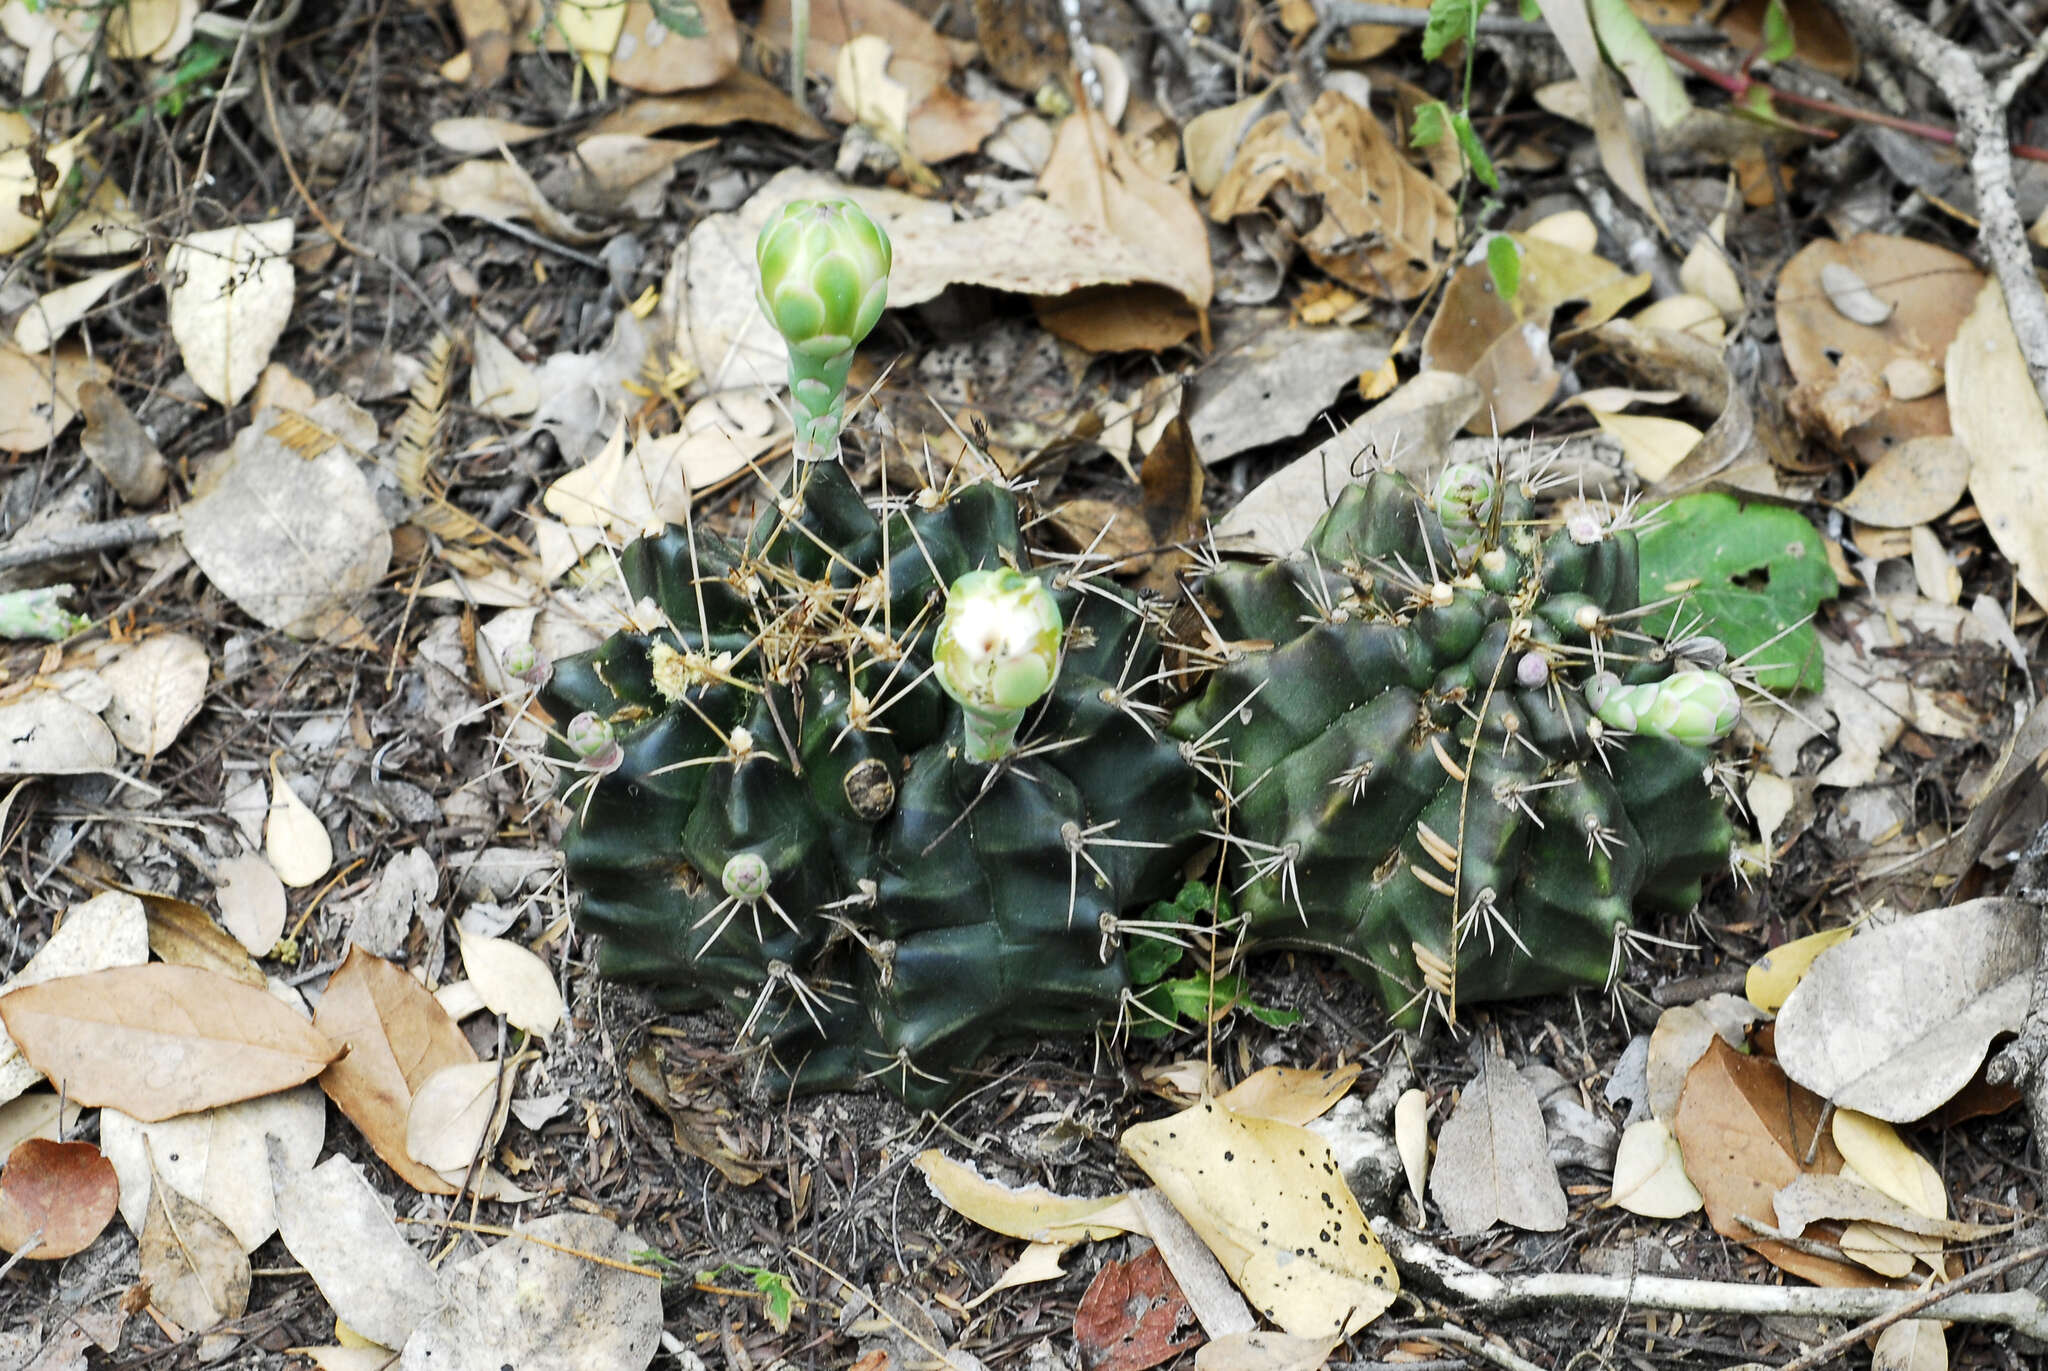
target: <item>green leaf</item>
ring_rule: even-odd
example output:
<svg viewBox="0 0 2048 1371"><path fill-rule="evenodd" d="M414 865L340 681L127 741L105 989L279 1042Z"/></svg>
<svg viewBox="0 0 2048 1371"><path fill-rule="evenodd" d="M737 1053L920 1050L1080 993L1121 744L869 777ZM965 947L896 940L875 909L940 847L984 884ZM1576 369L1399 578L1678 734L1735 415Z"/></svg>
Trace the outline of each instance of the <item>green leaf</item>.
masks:
<svg viewBox="0 0 2048 1371"><path fill-rule="evenodd" d="M1681 121L1692 109L1679 76L1641 19L1625 0L1588 0L1588 8L1600 41L1613 65L1618 68L1650 111L1658 127L1669 128Z"/></svg>
<svg viewBox="0 0 2048 1371"><path fill-rule="evenodd" d="M1519 0L1518 9L1519 15L1524 21L1531 22L1539 21L1543 17L1541 7L1537 0Z"/></svg>
<svg viewBox="0 0 2048 1371"><path fill-rule="evenodd" d="M1447 106L1441 101L1429 101L1416 109L1410 136L1410 146L1414 148L1428 148L1436 145L1445 135L1450 114Z"/></svg>
<svg viewBox="0 0 2048 1371"><path fill-rule="evenodd" d="M1498 175L1485 148L1479 139L1466 111L1460 110L1452 114L1452 124L1460 146L1475 176L1490 189L1499 190Z"/></svg>
<svg viewBox="0 0 2048 1371"><path fill-rule="evenodd" d="M651 0L651 6L655 16L662 25L678 35L688 38L701 38L707 36L708 28L698 0Z"/></svg>
<svg viewBox="0 0 2048 1371"><path fill-rule="evenodd" d="M1476 34L1476 22L1487 0L1432 0L1422 42L1424 60L1434 61L1454 44L1461 41L1470 41Z"/></svg>
<svg viewBox="0 0 2048 1371"><path fill-rule="evenodd" d="M1789 59L1795 52L1795 36L1792 20L1781 0L1768 0L1764 16L1763 31L1764 40L1762 55L1766 60L1776 63Z"/></svg>
<svg viewBox="0 0 2048 1371"><path fill-rule="evenodd" d="M752 1276L756 1289L764 1295L764 1312L768 1320L778 1333L786 1333L790 1325L795 1297L795 1291L789 1279L781 1273L761 1268L743 1268Z"/></svg>
<svg viewBox="0 0 2048 1371"><path fill-rule="evenodd" d="M1490 275L1497 292L1503 300L1512 302L1518 293L1521 263L1521 250L1508 234L1495 234L1487 241L1486 260Z"/></svg>
<svg viewBox="0 0 2048 1371"><path fill-rule="evenodd" d="M1682 497L1661 509L1655 526L1639 536L1641 596L1645 603L1685 591L1684 601L1646 618L1642 627L1652 634L1669 634L1698 616L1701 632L1720 639L1735 659L1769 643L1749 662L1762 686L1774 690L1821 690L1825 681L1819 638L1807 618L1839 589L1819 535L1804 517L1788 509L1758 504L1745 507L1726 494L1706 493Z"/></svg>

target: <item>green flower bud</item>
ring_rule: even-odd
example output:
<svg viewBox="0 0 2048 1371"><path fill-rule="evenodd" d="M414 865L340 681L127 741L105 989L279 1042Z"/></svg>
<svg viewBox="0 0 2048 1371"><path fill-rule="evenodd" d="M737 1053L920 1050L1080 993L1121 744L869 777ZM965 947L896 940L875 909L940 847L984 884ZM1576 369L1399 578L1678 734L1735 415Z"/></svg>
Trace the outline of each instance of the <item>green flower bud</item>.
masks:
<svg viewBox="0 0 2048 1371"><path fill-rule="evenodd" d="M1733 682L1716 671L1684 671L1659 682L1623 688L1612 673L1601 672L1587 682L1585 693L1598 718L1607 725L1697 746L1716 742L1731 731L1740 714L1740 697Z"/></svg>
<svg viewBox="0 0 2048 1371"><path fill-rule="evenodd" d="M772 872L767 862L756 853L739 851L726 860L721 875L721 882L729 898L752 904L766 894L772 879Z"/></svg>
<svg viewBox="0 0 2048 1371"><path fill-rule="evenodd" d="M1041 580L1005 568L970 572L957 579L949 591L933 654L938 682L966 713L969 755L978 761L994 761L1009 752L1024 710L1041 699L1050 688L1056 672L1063 628L1060 612L1053 594Z"/></svg>
<svg viewBox="0 0 2048 1371"><path fill-rule="evenodd" d="M855 346L875 327L885 306L893 252L887 234L851 200L790 202L765 225L757 241L761 309L789 346L792 405L797 424L796 455L803 460L831 460L837 456L846 378Z"/></svg>
<svg viewBox="0 0 2048 1371"><path fill-rule="evenodd" d="M616 767L622 759L622 750L616 741L614 730L609 722L594 713L586 711L573 717L563 731L563 738L573 754L590 770L608 771Z"/></svg>
<svg viewBox="0 0 2048 1371"><path fill-rule="evenodd" d="M1440 473L1432 492L1432 503L1446 527L1455 537L1458 532L1483 527L1487 521L1496 492L1496 484L1490 472L1472 463L1451 463Z"/></svg>

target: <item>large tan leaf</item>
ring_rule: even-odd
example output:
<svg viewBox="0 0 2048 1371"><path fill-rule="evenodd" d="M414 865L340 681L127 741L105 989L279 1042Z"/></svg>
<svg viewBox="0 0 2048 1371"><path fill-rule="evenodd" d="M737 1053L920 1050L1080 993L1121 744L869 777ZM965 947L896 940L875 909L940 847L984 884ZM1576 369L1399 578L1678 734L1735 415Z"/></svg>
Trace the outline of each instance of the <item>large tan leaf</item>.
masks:
<svg viewBox="0 0 2048 1371"><path fill-rule="evenodd" d="M1973 1079L1994 1036L2017 1030L2026 1011L2037 934L2034 911L2019 899L1985 898L1915 915L1823 951L1779 1010L1775 1050L1787 1076L1841 1106L1897 1123L1922 1118L1954 1095Z"/></svg>
<svg viewBox="0 0 2048 1371"><path fill-rule="evenodd" d="M118 892L106 892L72 909L44 945L13 978L0 987L0 997L8 991L115 966L136 966L148 960L149 946L143 907L134 897ZM10 1037L0 1031L0 1102L14 1098L40 1078L40 1073L21 1054Z"/></svg>
<svg viewBox="0 0 2048 1371"><path fill-rule="evenodd" d="M1829 386L1845 367L1875 378L1901 358L1939 364L1978 297L1984 277L1966 257L1930 243L1890 235L1860 234L1845 243L1817 238L1794 255L1780 272L1776 294L1776 318L1787 365L1803 388ZM1847 441L1866 462L1876 462L1893 446L1911 438L1948 433L1951 427L1951 398L1938 391L1910 401L1895 400L1879 385L1877 414L1849 431ZM1847 268L1887 311L1881 323L1863 324L1844 314L1821 280L1830 269Z"/></svg>
<svg viewBox="0 0 2048 1371"><path fill-rule="evenodd" d="M2022 586L2037 602L2048 603L2048 524L2038 503L2048 486L2048 418L2012 329L1998 281L1986 280L1947 353L1949 419L1970 454L1969 487L1993 539L2013 564Z"/></svg>
<svg viewBox="0 0 2048 1371"><path fill-rule="evenodd" d="M0 707L0 776L63 775L110 771L120 759L115 738L99 716L55 691L37 691Z"/></svg>
<svg viewBox="0 0 2048 1371"><path fill-rule="evenodd" d="M1367 1223L1322 1137L1296 1125L1236 1113L1209 1099L1184 1112L1127 1129L1119 1143L1202 1238L1252 1304L1284 1331L1299 1336L1348 1335L1383 1313L1399 1292L1399 1276Z"/></svg>
<svg viewBox="0 0 2048 1371"><path fill-rule="evenodd" d="M83 1105L110 1105L148 1122L287 1089L317 1075L340 1051L305 1020L267 992L208 971L157 963L108 969L18 989L0 997L0 1018L28 1061Z"/></svg>
<svg viewBox="0 0 2048 1371"><path fill-rule="evenodd" d="M354 946L332 978L315 1012L315 1026L348 1051L321 1074L320 1084L386 1163L413 1187L426 1193L445 1194L455 1190L432 1169L413 1161L406 1148L406 1124L415 1091L441 1068L475 1062L477 1056L460 1029L430 992L396 965Z"/></svg>
<svg viewBox="0 0 2048 1371"><path fill-rule="evenodd" d="M289 321L294 301L294 273L289 257L294 239L293 222L288 218L191 234L172 246L165 261L170 328L187 368L202 392L224 406L236 405L254 386Z"/></svg>
<svg viewBox="0 0 2048 1371"><path fill-rule="evenodd" d="M1548 1151L1548 1137L1541 1104L1533 1088L1495 1051L1480 1056L1479 1070L1439 1132L1428 1192L1453 1233L1478 1233L1499 1222L1534 1231L1556 1231L1564 1226L1569 1208Z"/></svg>
<svg viewBox="0 0 2048 1371"><path fill-rule="evenodd" d="M406 1148L414 1161L445 1173L461 1170L489 1151L501 1133L510 1108L516 1074L525 1055L504 1062L484 1061L447 1066L428 1077L414 1094L406 1125Z"/></svg>

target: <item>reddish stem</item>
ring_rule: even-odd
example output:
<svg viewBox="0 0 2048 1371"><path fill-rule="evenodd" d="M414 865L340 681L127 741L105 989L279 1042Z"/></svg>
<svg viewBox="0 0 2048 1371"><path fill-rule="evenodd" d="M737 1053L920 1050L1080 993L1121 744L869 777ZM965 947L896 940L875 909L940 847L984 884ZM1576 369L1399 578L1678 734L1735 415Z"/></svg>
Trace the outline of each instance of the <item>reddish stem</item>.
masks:
<svg viewBox="0 0 2048 1371"><path fill-rule="evenodd" d="M1730 74L1670 45L1660 44L1667 56L1730 95L1738 104L1755 88L1767 91L1773 101L1853 121L1889 127L1936 143L1953 146L1957 135L1950 129L1782 90L1765 82L1759 82L1744 72ZM2018 143L2011 145L2012 157L2048 163L2048 149ZM1838 138L1838 132L1786 121L1788 126L1816 137Z"/></svg>

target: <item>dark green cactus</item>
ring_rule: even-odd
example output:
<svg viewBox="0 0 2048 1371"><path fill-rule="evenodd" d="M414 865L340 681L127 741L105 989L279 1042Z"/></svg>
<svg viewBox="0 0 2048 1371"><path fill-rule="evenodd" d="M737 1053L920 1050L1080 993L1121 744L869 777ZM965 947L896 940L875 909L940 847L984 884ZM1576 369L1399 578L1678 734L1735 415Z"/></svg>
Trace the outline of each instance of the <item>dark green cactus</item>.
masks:
<svg viewBox="0 0 2048 1371"><path fill-rule="evenodd" d="M1129 986L1117 917L1177 890L1181 867L1211 822L1193 770L1163 729L1161 649L1145 608L1069 567L1030 568L1013 493L986 482L872 511L836 463L808 463L743 546L677 528L633 542L620 559L631 595L651 600L661 622L558 664L541 697L587 770L571 787L573 819L563 843L584 926L602 936L601 970L650 985L670 1007L724 1003L769 1050L769 1080L802 1088L835 1088L876 1076L918 1105L948 1098L985 1051L1116 1022ZM1061 659L1044 698L1024 710L1015 750L990 763L971 759L964 714L932 666L948 586L980 570L1007 588L1050 589ZM1013 699L1019 667L1004 662L990 679Z"/></svg>
<svg viewBox="0 0 2048 1371"><path fill-rule="evenodd" d="M1380 472L1345 490L1300 552L1284 561L1215 568L1204 586L1224 660L1201 695L1178 713L1173 730L1211 771L1226 771L1233 802L1227 882L1245 919L1245 946L1315 949L1344 961L1404 1023L1464 1002L1528 995L1607 980L1634 905L1687 909L1698 899L1701 876L1726 862L1731 826L1706 781L1709 743L1733 724L1733 686L1714 673L1674 672L1678 655L1634 630L1639 604L1635 533L1582 513L1546 536L1534 520L1531 481L1464 465L1445 472L1427 499L1401 476Z"/></svg>

